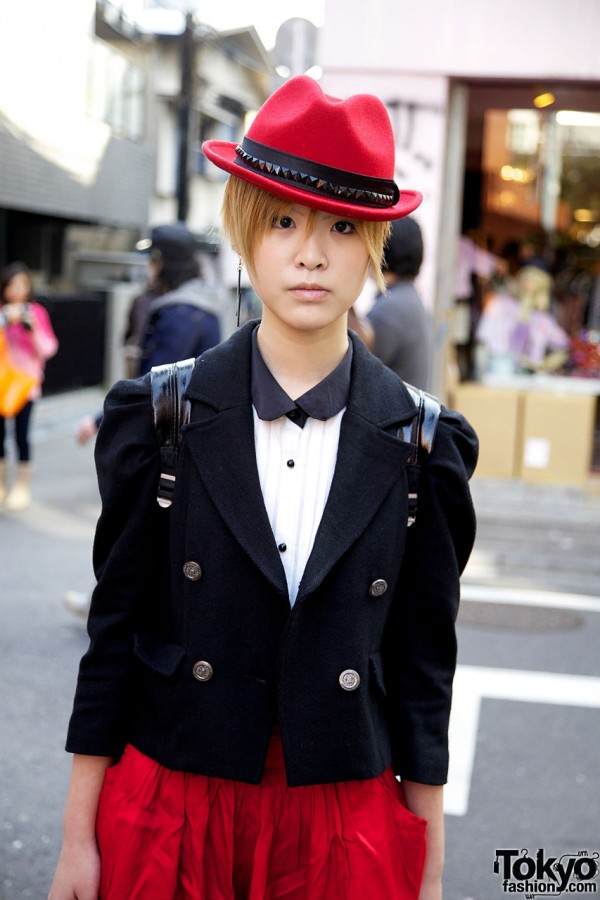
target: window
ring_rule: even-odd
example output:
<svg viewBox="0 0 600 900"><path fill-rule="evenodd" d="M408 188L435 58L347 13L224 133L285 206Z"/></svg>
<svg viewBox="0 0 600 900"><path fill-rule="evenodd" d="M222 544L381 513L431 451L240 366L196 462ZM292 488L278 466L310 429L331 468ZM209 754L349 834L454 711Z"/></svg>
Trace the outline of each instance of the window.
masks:
<svg viewBox="0 0 600 900"><path fill-rule="evenodd" d="M210 176L214 180L226 180L227 173L212 165L203 154L201 149L202 143L206 140L214 140L235 142L240 139L243 120L235 123L227 123L200 112L199 141L196 151L195 170L198 174Z"/></svg>
<svg viewBox="0 0 600 900"><path fill-rule="evenodd" d="M139 140L144 136L145 75L143 69L132 62L125 56L101 41L94 41L92 48L88 79L87 106L87 114L110 125L115 133L133 140Z"/></svg>
<svg viewBox="0 0 600 900"><path fill-rule="evenodd" d="M600 245L600 114L563 110L558 111L512 110L488 110L485 117L483 164L486 180L485 208L491 212L542 227L547 232L560 232L576 243L594 248Z"/></svg>

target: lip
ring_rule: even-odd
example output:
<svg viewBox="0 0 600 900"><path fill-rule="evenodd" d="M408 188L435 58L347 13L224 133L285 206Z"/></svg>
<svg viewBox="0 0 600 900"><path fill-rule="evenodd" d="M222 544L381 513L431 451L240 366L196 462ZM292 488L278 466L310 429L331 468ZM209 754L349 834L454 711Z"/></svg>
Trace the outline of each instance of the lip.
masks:
<svg viewBox="0 0 600 900"><path fill-rule="evenodd" d="M303 299L314 300L322 299L330 293L328 289L319 284L311 283L300 283L291 287L290 290L298 297Z"/></svg>

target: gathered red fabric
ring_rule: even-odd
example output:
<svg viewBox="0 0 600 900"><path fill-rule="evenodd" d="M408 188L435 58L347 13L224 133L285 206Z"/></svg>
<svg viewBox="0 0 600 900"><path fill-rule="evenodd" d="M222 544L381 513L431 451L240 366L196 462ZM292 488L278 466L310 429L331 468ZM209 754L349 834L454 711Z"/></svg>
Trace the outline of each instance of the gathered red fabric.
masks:
<svg viewBox="0 0 600 900"><path fill-rule="evenodd" d="M108 769L98 808L97 833L102 862L101 900L347 900L418 900L425 854L425 821L406 809L400 786L390 769L374 779L291 788L287 786L280 738L272 736L263 781L258 785L168 770L128 745L120 762Z"/></svg>

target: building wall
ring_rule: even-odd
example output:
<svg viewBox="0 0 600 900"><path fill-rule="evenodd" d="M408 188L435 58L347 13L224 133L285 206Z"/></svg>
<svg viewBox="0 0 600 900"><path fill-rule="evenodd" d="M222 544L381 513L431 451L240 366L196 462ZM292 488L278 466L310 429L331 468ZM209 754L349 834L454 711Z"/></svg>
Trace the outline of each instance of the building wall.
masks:
<svg viewBox="0 0 600 900"><path fill-rule="evenodd" d="M194 106L190 111L190 166L188 226L198 233L212 233L216 241L218 232L225 174L218 168L200 158L200 125L204 117L222 124L225 130L218 138L232 140L241 137L243 124L238 114L223 107L222 96L239 104L244 110L256 111L266 99L267 71L258 76L226 52L220 39L198 39L196 46L196 85ZM177 218L177 174L178 128L177 116L181 78L181 64L178 42L165 41L156 45L152 64L153 92L156 99L156 126L155 131L156 163L153 195L150 199L149 216L151 225ZM254 48L250 43L249 56Z"/></svg>
<svg viewBox="0 0 600 900"><path fill-rule="evenodd" d="M600 31L600 4L595 0L507 0L499 4L490 0L426 0L416 3L411 0L379 0L375 3L358 4L349 17L346 0L326 0L325 22L320 38L321 63L327 71L352 69L361 76L372 70L421 74L425 73L471 77L551 78L600 79L600 55L597 50Z"/></svg>
<svg viewBox="0 0 600 900"><path fill-rule="evenodd" d="M419 287L426 307L433 308L435 292L435 262L439 237L443 163L445 150L446 116L448 82L446 78L428 76L417 79L387 72L375 73L357 80L352 73L330 72L327 68L323 80L323 89L334 96L345 96L358 91L367 91L375 94L386 103L394 129L396 145L395 179L400 189L417 189L424 195L423 203L413 215L422 229L425 248L425 259L419 278Z"/></svg>
<svg viewBox="0 0 600 900"><path fill-rule="evenodd" d="M90 116L89 79L91 61L97 40L94 36L94 0L53 0L52 4L37 0L21 0L16 4L1 4L0 12L0 206L121 227L143 227L147 219L147 201L152 177L152 151L144 139L134 140L118 136L108 124Z"/></svg>

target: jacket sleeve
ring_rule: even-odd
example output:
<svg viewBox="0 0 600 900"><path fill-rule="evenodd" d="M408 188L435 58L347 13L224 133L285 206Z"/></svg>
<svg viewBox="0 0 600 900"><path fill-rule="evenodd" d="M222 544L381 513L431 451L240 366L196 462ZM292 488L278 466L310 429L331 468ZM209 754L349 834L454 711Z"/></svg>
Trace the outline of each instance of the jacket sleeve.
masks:
<svg viewBox="0 0 600 900"><path fill-rule="evenodd" d="M476 465L478 444L474 431L459 413L442 409L432 453L422 464L419 487L417 521L408 531L403 567L386 632L383 651L390 713L394 767L397 774L409 780L432 784L445 784L448 770L448 730L453 678L456 665L456 641L455 626L460 594L460 576L468 560L475 538L475 515L468 483Z"/></svg>
<svg viewBox="0 0 600 900"><path fill-rule="evenodd" d="M368 317L374 332L374 347L373 351L382 362L393 369L398 359L402 357L402 348L398 345L404 343L405 337L402 328L398 326L398 317L391 314L392 310L383 298L377 301L369 312Z"/></svg>
<svg viewBox="0 0 600 900"><path fill-rule="evenodd" d="M97 438L95 456L102 507L94 543L94 565L97 582L93 595L88 625L90 640L89 648L81 660L73 710L68 731L67 750L71 752L116 757L122 750L129 703L134 623L151 603L158 577L157 562L160 556L161 522L156 496L159 473L159 455L150 402L150 378L117 383L106 398L103 418Z"/></svg>
<svg viewBox="0 0 600 900"><path fill-rule="evenodd" d="M45 308L39 304L33 302L32 307L32 313L34 321L34 325L32 333L32 341L40 360L45 362L57 353L59 345L58 340L53 330L49 314Z"/></svg>

